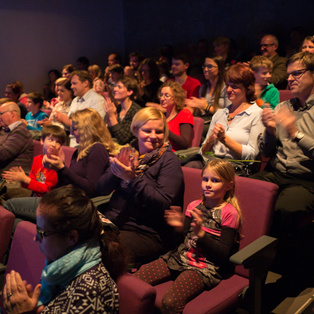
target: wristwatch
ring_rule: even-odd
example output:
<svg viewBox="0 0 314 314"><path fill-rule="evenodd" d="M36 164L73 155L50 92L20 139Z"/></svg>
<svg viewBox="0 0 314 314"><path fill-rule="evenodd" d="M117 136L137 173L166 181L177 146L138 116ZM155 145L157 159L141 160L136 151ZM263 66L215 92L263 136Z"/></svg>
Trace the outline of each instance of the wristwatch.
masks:
<svg viewBox="0 0 314 314"><path fill-rule="evenodd" d="M305 134L303 132L299 131L297 131L294 136L293 140L297 142L298 142L303 138Z"/></svg>

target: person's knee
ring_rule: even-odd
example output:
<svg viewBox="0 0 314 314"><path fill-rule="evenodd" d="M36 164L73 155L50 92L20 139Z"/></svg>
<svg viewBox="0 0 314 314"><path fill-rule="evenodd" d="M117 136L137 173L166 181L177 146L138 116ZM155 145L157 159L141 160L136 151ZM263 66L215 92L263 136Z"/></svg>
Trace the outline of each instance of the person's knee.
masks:
<svg viewBox="0 0 314 314"><path fill-rule="evenodd" d="M184 307L180 304L175 296L170 296L166 294L162 299L161 306L161 312L164 313L181 313Z"/></svg>

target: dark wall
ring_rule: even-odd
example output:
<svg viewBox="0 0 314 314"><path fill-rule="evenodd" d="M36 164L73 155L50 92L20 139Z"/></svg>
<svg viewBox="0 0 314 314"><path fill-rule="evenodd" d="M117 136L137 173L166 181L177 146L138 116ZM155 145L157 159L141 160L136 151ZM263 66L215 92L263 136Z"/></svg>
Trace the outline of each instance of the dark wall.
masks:
<svg viewBox="0 0 314 314"><path fill-rule="evenodd" d="M108 54L114 50L127 56L130 51L140 50L148 56L156 56L161 45L170 44L180 47L188 46L191 51L199 39L204 38L210 40L219 35L226 35L234 39L244 51L258 49L258 38L262 32L272 32L278 34L282 42L287 39L289 31L293 26L303 25L309 34L314 34L313 10L314 0L254 0L158 0L55 0L51 1L37 0L12 0L1 1L0 16L1 25L0 30L1 50L0 67L1 71L0 84L0 95L2 96L6 84L18 79L24 83L26 91L42 91L42 86L47 80L47 70L54 68L61 69L64 64L73 63L81 55L87 56L92 63L98 64L104 68Z"/></svg>
<svg viewBox="0 0 314 314"><path fill-rule="evenodd" d="M243 50L258 50L258 39L264 31L278 34L281 41L287 40L289 31L293 26L304 26L310 35L314 33L314 22L313 18L314 0L301 0L297 1L285 0L196 0L174 0L168 1L164 0L156 1L138 0L134 1L126 0L124 4L124 12L126 47L127 51L139 49L151 56L162 44L172 44L179 47L195 45L199 39L205 38L210 41L217 36L228 36L235 40Z"/></svg>

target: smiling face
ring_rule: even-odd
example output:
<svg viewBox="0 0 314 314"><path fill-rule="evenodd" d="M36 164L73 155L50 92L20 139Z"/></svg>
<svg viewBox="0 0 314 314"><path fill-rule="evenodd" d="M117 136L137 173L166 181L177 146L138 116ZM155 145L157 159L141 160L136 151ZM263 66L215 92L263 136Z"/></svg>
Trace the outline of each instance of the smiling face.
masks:
<svg viewBox="0 0 314 314"><path fill-rule="evenodd" d="M288 84L290 89L293 96L298 98L303 102L309 97L314 89L314 72L313 74L310 70L304 71L306 69L305 65L300 61L298 59L298 61L291 63L287 68L288 80ZM297 74L298 73L294 71L300 71L301 69L301 72ZM291 73L295 75L291 75L291 74Z"/></svg>
<svg viewBox="0 0 314 314"><path fill-rule="evenodd" d="M72 134L75 138L76 140L76 144L77 142L79 145L80 140L80 136L78 131L78 127L76 123L72 121L72 125L70 130L71 136Z"/></svg>
<svg viewBox="0 0 314 314"><path fill-rule="evenodd" d="M228 99L235 105L238 106L242 104L243 102L247 102L246 96L246 92L244 87L242 83L237 84L230 82L226 82L226 91Z"/></svg>
<svg viewBox="0 0 314 314"><path fill-rule="evenodd" d="M75 96L79 96L80 97L84 96L84 95L89 89L89 84L87 80L83 82L82 83L79 79L79 76L75 75L73 75L73 76L71 79L71 89L72 89Z"/></svg>
<svg viewBox="0 0 314 314"><path fill-rule="evenodd" d="M57 86L57 93L61 101L63 101L65 103L71 100L72 96L72 92L64 87L63 85L59 85L61 86Z"/></svg>
<svg viewBox="0 0 314 314"><path fill-rule="evenodd" d="M27 102L26 105L28 112L33 112L31 113L36 114L39 110L39 104L35 104L33 100L29 98L27 98Z"/></svg>
<svg viewBox="0 0 314 314"><path fill-rule="evenodd" d="M168 110L166 111L171 111L174 105L175 105L175 101L172 89L168 86L162 88L160 94L160 103L162 107L163 108Z"/></svg>
<svg viewBox="0 0 314 314"><path fill-rule="evenodd" d="M162 146L164 141L164 124L162 120L149 120L141 127L139 129L136 135L138 137L139 151L141 155L152 151Z"/></svg>
<svg viewBox="0 0 314 314"><path fill-rule="evenodd" d="M278 47L278 46L275 42L273 36L267 35L261 39L260 45L261 49L261 54L266 57L268 58L274 56Z"/></svg>
<svg viewBox="0 0 314 314"><path fill-rule="evenodd" d="M206 80L212 80L218 77L218 65L215 61L210 58L206 58L203 66L203 70L204 76Z"/></svg>
<svg viewBox="0 0 314 314"><path fill-rule="evenodd" d="M313 42L308 40L304 40L302 47L302 52L307 51L312 52L310 53L314 53L314 44Z"/></svg>
<svg viewBox="0 0 314 314"><path fill-rule="evenodd" d="M172 62L171 69L174 76L180 76L184 74L187 70L189 66L189 64L188 63L184 63L182 60L172 59Z"/></svg>
<svg viewBox="0 0 314 314"><path fill-rule="evenodd" d="M134 56L130 58L130 66L135 72L138 69L140 62L138 58L139 57Z"/></svg>
<svg viewBox="0 0 314 314"><path fill-rule="evenodd" d="M259 67L258 71L254 71L254 75L256 80L256 84L260 85L261 86L265 86L267 85L269 80L271 77L271 69L264 67Z"/></svg>
<svg viewBox="0 0 314 314"><path fill-rule="evenodd" d="M219 176L216 171L215 171L209 167L207 167L204 171L202 177L202 183L201 185L203 193L205 200L205 204L212 206L210 207L221 205L224 201L224 197L227 191L228 191L232 188L233 184L232 182L228 183L222 180Z"/></svg>
<svg viewBox="0 0 314 314"><path fill-rule="evenodd" d="M69 252L70 248L71 247L67 237L56 232L49 223L46 215L42 213L39 206L36 213L36 222L38 230L43 231L48 235L42 239L41 239L37 233L35 240L40 243L39 244L40 251L44 254L47 261L52 262L57 260Z"/></svg>
<svg viewBox="0 0 314 314"><path fill-rule="evenodd" d="M126 86L120 81L119 81L114 88L114 97L117 101L121 103L129 97L130 97L133 92L132 91L128 91Z"/></svg>

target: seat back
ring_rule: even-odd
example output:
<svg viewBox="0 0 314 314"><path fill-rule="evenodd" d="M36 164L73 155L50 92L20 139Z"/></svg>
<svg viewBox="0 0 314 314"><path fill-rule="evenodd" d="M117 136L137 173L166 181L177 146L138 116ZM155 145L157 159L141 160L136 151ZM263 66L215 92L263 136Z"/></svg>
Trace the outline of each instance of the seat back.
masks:
<svg viewBox="0 0 314 314"><path fill-rule="evenodd" d="M156 290L150 285L145 282L134 276L129 274L125 274L120 277L117 281L118 290L120 298L119 301L119 314L140 314L153 313L154 304L156 295Z"/></svg>
<svg viewBox="0 0 314 314"><path fill-rule="evenodd" d="M190 145L188 146L191 147L199 147L200 145L201 140L204 126L204 120L201 118L197 117L193 117L194 119L193 137Z"/></svg>
<svg viewBox="0 0 314 314"><path fill-rule="evenodd" d="M14 214L8 211L3 207L0 204L0 263L4 263L4 258L7 252L11 236L11 234L15 218Z"/></svg>
<svg viewBox="0 0 314 314"><path fill-rule="evenodd" d="M36 140L33 140L34 148L33 153L33 157L40 155L44 154L43 153L43 146L40 141Z"/></svg>
<svg viewBox="0 0 314 314"><path fill-rule="evenodd" d="M76 148L71 147L67 146L62 146L62 151L64 152L65 158L65 164L68 168L70 165L71 161L74 151L75 153Z"/></svg>
<svg viewBox="0 0 314 314"><path fill-rule="evenodd" d="M44 255L40 252L38 243L33 241L36 234L36 225L32 223L25 221L21 221L17 226L14 234L9 256L8 262L6 270L6 274L13 270L19 272L23 280L25 280L29 283L34 287L39 283L41 275L42 270L45 265L45 260ZM1 297L1 308L3 311L3 302Z"/></svg>
<svg viewBox="0 0 314 314"><path fill-rule="evenodd" d="M182 167L182 169L184 177L185 189L184 196L184 200L183 211L185 212L186 209L189 203L202 197L201 180L202 182L201 175L202 170L193 168L186 167Z"/></svg>
<svg viewBox="0 0 314 314"><path fill-rule="evenodd" d="M292 98L294 98L294 97L290 90L279 90L280 102L282 102L286 100L288 100Z"/></svg>

